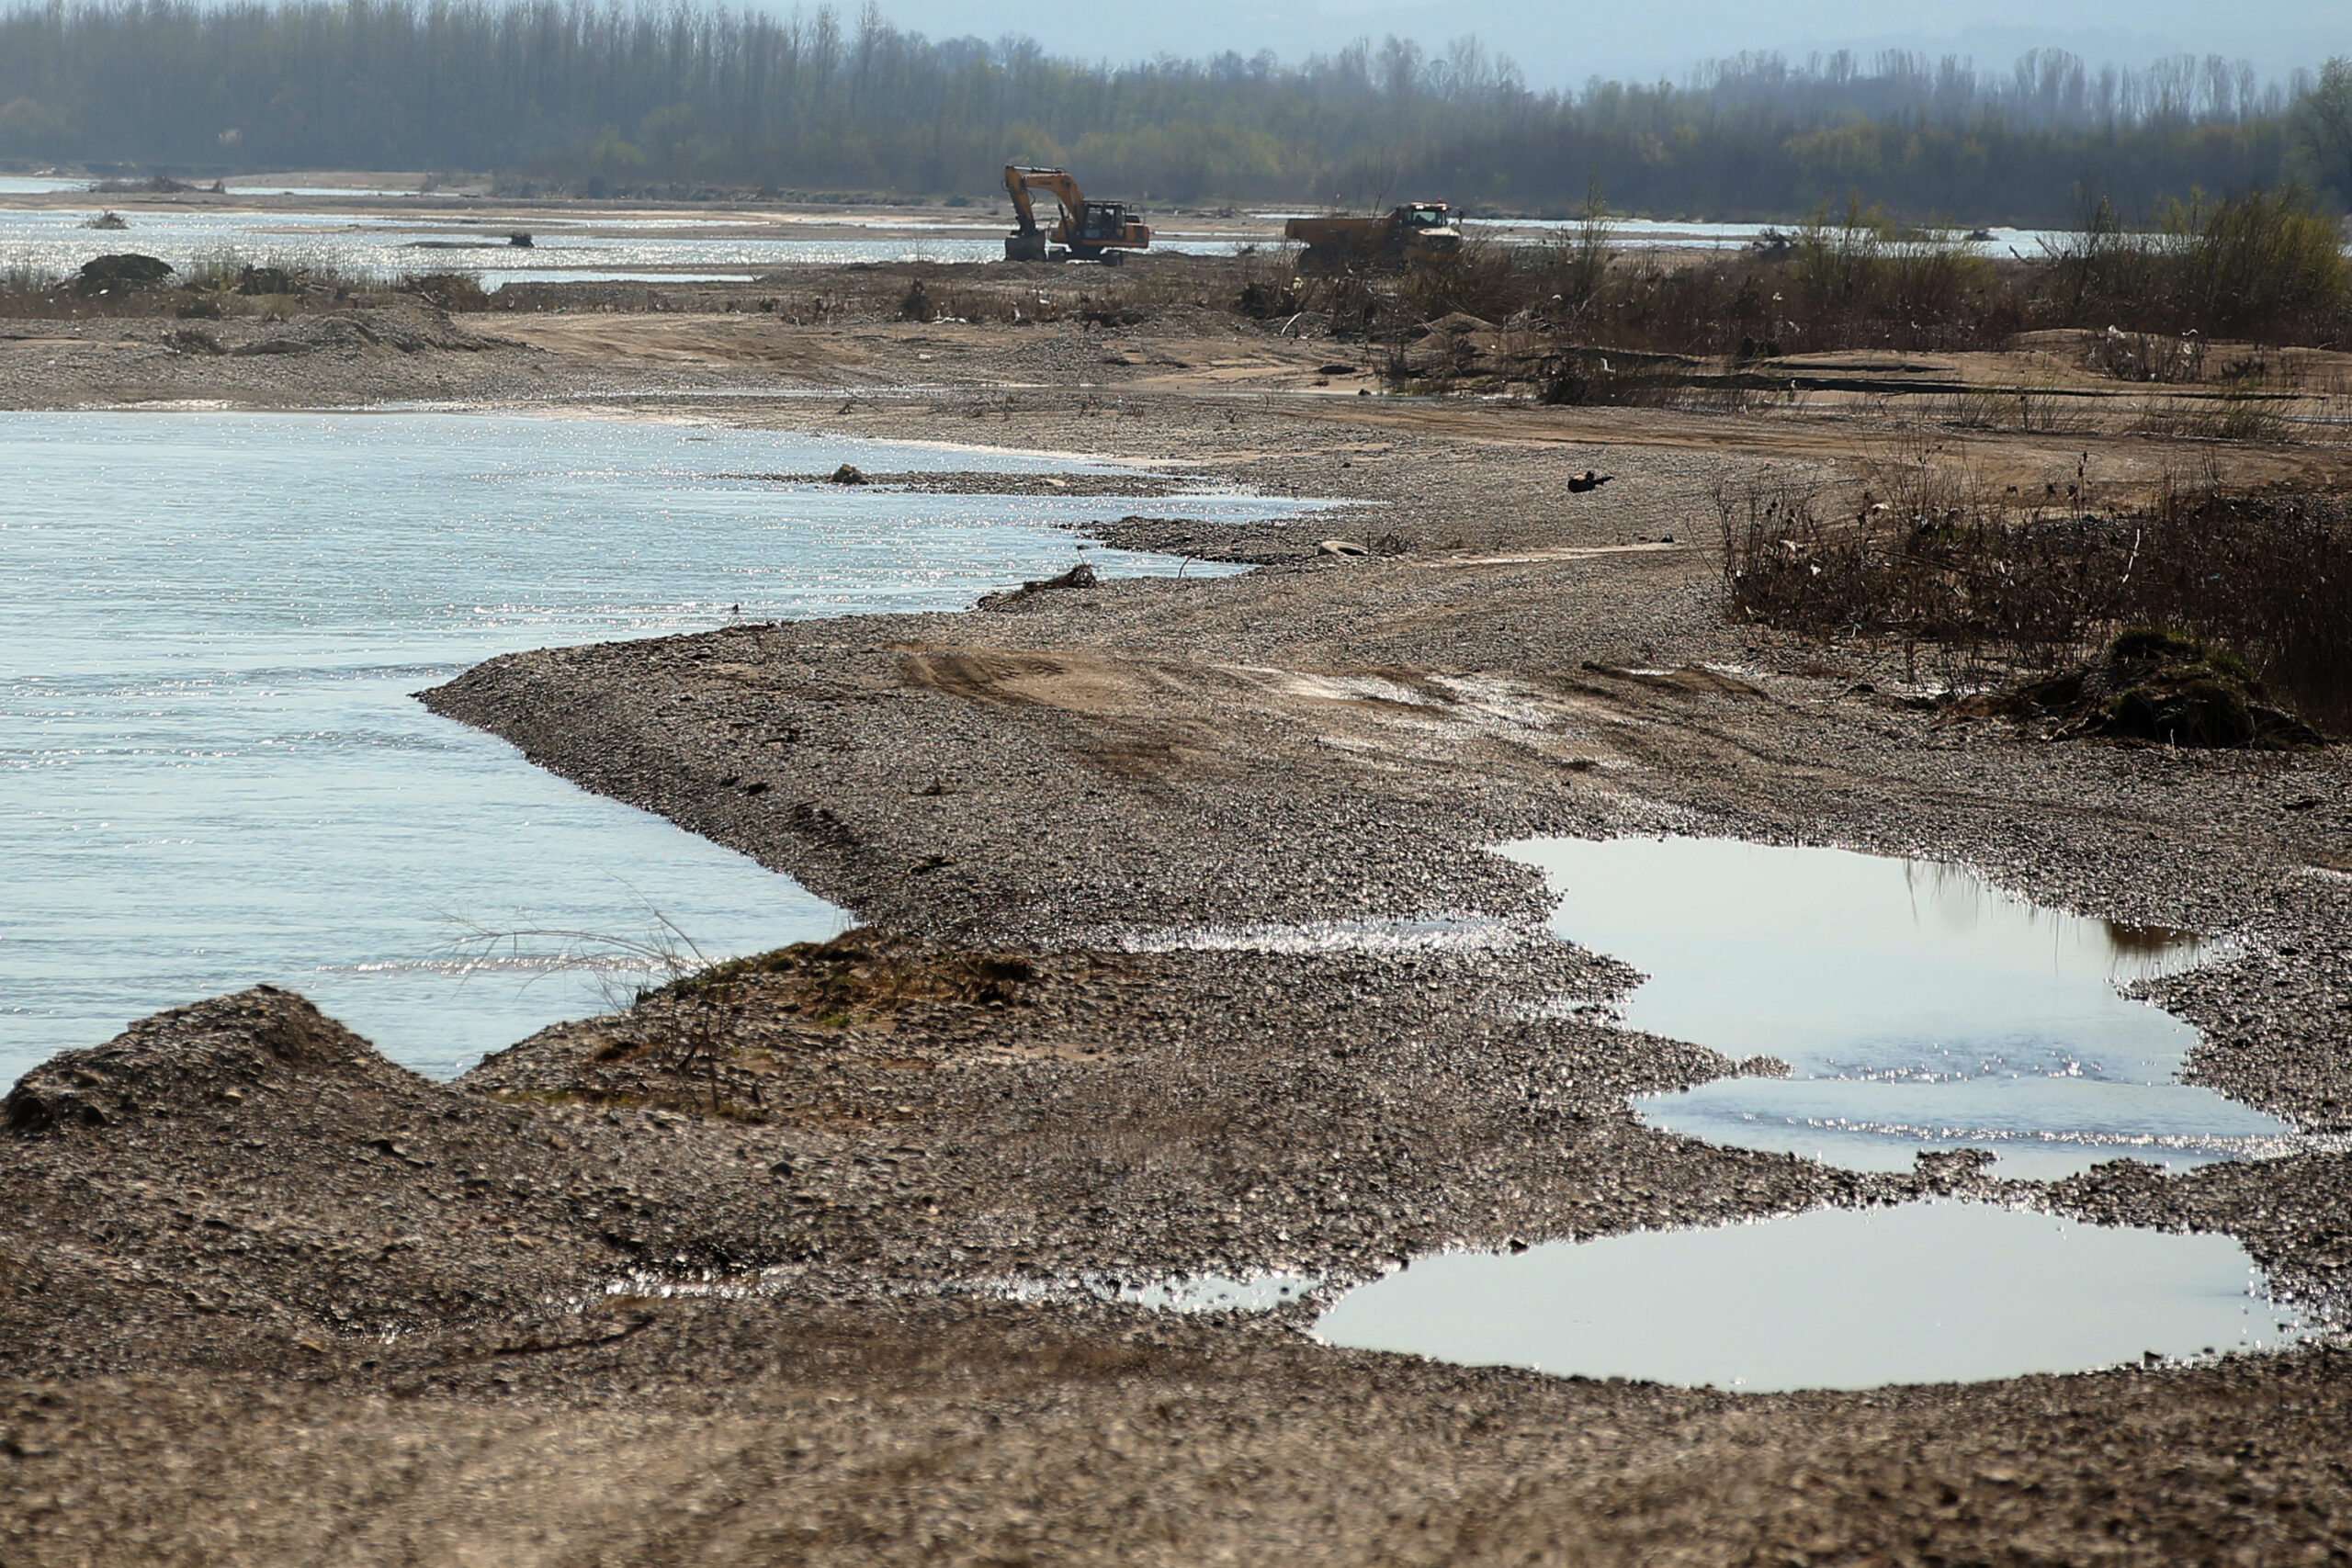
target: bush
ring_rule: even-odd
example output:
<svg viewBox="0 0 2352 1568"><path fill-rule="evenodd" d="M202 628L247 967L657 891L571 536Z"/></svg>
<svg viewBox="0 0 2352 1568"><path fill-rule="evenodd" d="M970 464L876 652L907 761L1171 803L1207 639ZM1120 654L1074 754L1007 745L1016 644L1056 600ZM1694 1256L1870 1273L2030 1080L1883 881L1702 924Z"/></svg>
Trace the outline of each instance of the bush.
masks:
<svg viewBox="0 0 2352 1568"><path fill-rule="evenodd" d="M1825 516L1823 492L1784 484L1718 491L1728 615L1817 637L1889 637L1943 648L1963 670L1998 662L2052 668L2116 637L2113 655L2123 660L2168 657L2188 647L2214 677L2278 693L2314 720L2352 734L2352 507L2333 497L2256 497L2168 490L2149 505L2120 515L2007 516L1990 497L1917 465L1913 479L1848 519Z"/></svg>
<svg viewBox="0 0 2352 1568"><path fill-rule="evenodd" d="M1948 230L1904 228L1878 209L1865 212L1850 202L1842 219L1832 222L1826 209L1818 211L1795 235L1790 268L1802 315L1815 323L1867 323L1897 347L1943 347L1973 335L1972 324L1984 314L1980 303L1995 282L1996 269ZM1848 327L1847 335L1871 335Z"/></svg>
<svg viewBox="0 0 2352 1568"><path fill-rule="evenodd" d="M417 295L438 309L450 311L483 311L492 308L492 297L484 291L477 276L469 274L440 273L402 277L396 287L402 292Z"/></svg>
<svg viewBox="0 0 2352 1568"><path fill-rule="evenodd" d="M2096 204L2076 243L2054 256L2035 302L2037 314L2046 324L2171 335L2238 336L2273 343L2332 341L2343 332L2352 294L2352 272L2335 225L2302 189L2291 188L2214 202L2199 195L2165 207L2154 229L2130 229L2111 201Z"/></svg>

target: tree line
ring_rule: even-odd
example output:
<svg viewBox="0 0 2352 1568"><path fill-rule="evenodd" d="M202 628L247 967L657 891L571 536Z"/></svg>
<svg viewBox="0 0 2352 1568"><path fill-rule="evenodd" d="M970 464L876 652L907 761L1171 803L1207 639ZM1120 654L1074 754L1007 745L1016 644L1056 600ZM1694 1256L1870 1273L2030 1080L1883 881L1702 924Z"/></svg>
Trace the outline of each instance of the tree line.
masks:
<svg viewBox="0 0 2352 1568"><path fill-rule="evenodd" d="M1109 64L1055 58L1030 39L932 39L892 27L870 4L860 16L590 6L582 0L292 0L203 6L185 0L51 1L0 10L0 158L187 174L311 167L486 171L582 194L815 191L987 197L1007 161L1068 164L1102 193L1148 201L1366 205L1408 197L1441 197L1481 211L1569 211L1598 184L1616 209L1662 216L1773 220L1853 197L1904 217L1977 223L2064 224L2099 197L2151 212L2163 199L2306 182L2352 198L2352 148L2330 143L2328 109L2352 110L2352 75L2336 68L2281 84L2220 59L2166 61L2137 73L2094 69L2069 54L2038 51L2002 73L1913 55L1734 58L1674 83L1592 82L1576 90L1532 88L1511 64L1466 38L1436 53L1394 37L1285 63L1266 53Z"/></svg>

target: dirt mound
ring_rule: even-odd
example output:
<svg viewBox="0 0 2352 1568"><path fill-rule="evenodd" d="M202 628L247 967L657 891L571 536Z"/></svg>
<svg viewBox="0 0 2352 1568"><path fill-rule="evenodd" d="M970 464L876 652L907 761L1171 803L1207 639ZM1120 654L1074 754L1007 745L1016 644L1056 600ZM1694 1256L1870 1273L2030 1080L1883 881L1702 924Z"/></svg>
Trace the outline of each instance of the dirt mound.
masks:
<svg viewBox="0 0 2352 1568"><path fill-rule="evenodd" d="M2324 744L2324 738L2293 714L2265 701L2264 685L2234 654L2176 634L2136 628L2117 637L2098 661L2086 668L2026 685L1985 705L1987 710L2041 726L2049 739L2100 739L2197 748L2296 749Z"/></svg>
<svg viewBox="0 0 2352 1568"><path fill-rule="evenodd" d="M160 287L176 269L160 258L134 253L125 253L96 256L82 265L73 284L75 293L89 296L141 290Z"/></svg>
<svg viewBox="0 0 2352 1568"><path fill-rule="evenodd" d="M393 306L363 308L297 316L266 329L269 333L227 349L236 357L324 353L346 359L379 358L433 351L475 352L504 345L502 341L471 332L435 309Z"/></svg>
<svg viewBox="0 0 2352 1568"><path fill-rule="evenodd" d="M100 1048L64 1052L27 1074L0 1104L0 1130L13 1136L36 1136L137 1119L161 1106L166 1114L194 1099L235 1094L283 1074L356 1072L412 1077L379 1055L368 1043L294 993L264 985L249 990L150 1017Z"/></svg>

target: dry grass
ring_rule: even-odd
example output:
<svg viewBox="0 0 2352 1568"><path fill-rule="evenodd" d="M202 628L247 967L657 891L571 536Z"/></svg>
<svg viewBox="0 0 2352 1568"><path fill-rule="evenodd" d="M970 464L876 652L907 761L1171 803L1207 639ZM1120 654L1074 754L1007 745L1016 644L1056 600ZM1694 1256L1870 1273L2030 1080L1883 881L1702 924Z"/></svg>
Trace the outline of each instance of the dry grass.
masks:
<svg viewBox="0 0 2352 1568"><path fill-rule="evenodd" d="M381 303L413 290L405 281L390 282L346 268L330 258L268 255L257 261L231 249L207 254L153 287L114 288L96 293L78 278L19 259L0 268L0 318L36 320L156 317L201 320L284 315L345 309L355 304Z"/></svg>
<svg viewBox="0 0 2352 1568"><path fill-rule="evenodd" d="M2273 395L2231 391L2217 397L2175 397L2149 403L2132 427L2133 432L2165 439L2243 443L2275 443L2287 439L2292 429L2287 415L2292 400Z"/></svg>
<svg viewBox="0 0 2352 1568"><path fill-rule="evenodd" d="M1829 490L1772 479L1717 491L1729 615L1826 640L1887 639L1931 649L1951 680L1972 682L2016 668L2048 669L2085 658L2126 627L2157 628L2214 645L2244 660L2253 676L2325 728L2352 733L2352 509L2337 498L2231 495L2211 484L2168 484L2148 503L2118 509L2094 508L2079 479L2064 511L2019 510L1955 467L1905 455L1878 464L1873 485L1849 512Z"/></svg>
<svg viewBox="0 0 2352 1568"><path fill-rule="evenodd" d="M1932 405L1928 416L1936 423L1958 429L2030 434L2073 434L2093 429L2098 423L2094 410L2084 399L2067 396L2050 387L1983 387L1958 391Z"/></svg>

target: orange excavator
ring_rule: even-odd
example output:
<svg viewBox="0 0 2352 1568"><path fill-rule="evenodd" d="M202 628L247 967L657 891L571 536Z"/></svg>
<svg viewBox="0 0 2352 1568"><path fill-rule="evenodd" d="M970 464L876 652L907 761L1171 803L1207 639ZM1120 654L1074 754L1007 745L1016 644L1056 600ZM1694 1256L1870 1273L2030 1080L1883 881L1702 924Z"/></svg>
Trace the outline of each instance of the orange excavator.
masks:
<svg viewBox="0 0 2352 1568"><path fill-rule="evenodd" d="M1017 261L1057 259L1098 260L1107 265L1119 265L1126 252L1147 249L1152 231L1135 219L1127 203L1087 200L1074 176L1062 169L1008 165L1004 173L1004 185L1012 201L1019 227L1005 241L1006 259ZM1055 197L1062 214L1048 231L1039 225L1031 191L1043 190ZM1048 253L1048 243L1067 247L1062 253Z"/></svg>

